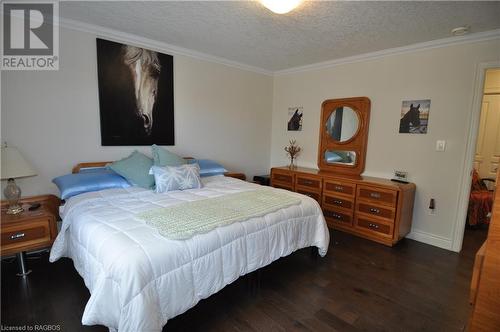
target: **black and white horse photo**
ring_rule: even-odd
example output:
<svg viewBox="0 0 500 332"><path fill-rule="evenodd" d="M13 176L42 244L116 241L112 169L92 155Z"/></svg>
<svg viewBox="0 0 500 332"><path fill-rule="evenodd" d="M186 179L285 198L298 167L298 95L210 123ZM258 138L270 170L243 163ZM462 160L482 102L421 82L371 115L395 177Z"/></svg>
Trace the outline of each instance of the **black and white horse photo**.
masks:
<svg viewBox="0 0 500 332"><path fill-rule="evenodd" d="M102 145L174 145L173 89L173 61L172 56L138 47L97 39L98 74Z"/></svg>
<svg viewBox="0 0 500 332"><path fill-rule="evenodd" d="M288 122L288 131L298 131L302 130L302 119L303 113L299 113L299 109L296 109Z"/></svg>
<svg viewBox="0 0 500 332"><path fill-rule="evenodd" d="M402 106L400 124L399 133L423 134L427 133L427 128L429 111L430 107L430 100L422 100L420 101L404 101Z"/></svg>

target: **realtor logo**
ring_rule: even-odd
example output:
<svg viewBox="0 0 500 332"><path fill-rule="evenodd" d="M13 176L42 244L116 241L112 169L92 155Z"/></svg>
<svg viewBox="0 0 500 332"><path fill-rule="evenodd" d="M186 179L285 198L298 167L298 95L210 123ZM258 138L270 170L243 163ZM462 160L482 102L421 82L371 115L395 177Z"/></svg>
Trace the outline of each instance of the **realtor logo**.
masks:
<svg viewBox="0 0 500 332"><path fill-rule="evenodd" d="M2 2L3 25L1 70L58 70L59 66L59 15L57 2Z"/></svg>

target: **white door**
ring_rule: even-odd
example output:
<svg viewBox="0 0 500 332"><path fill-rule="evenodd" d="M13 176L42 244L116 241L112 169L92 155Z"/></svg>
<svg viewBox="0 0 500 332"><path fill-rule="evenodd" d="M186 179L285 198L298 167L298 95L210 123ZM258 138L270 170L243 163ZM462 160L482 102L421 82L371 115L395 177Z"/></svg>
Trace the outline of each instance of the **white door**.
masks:
<svg viewBox="0 0 500 332"><path fill-rule="evenodd" d="M480 121L480 126L476 149L476 153L474 163L474 167L478 171L480 178L495 178L500 161L500 94L485 94L483 100Z"/></svg>

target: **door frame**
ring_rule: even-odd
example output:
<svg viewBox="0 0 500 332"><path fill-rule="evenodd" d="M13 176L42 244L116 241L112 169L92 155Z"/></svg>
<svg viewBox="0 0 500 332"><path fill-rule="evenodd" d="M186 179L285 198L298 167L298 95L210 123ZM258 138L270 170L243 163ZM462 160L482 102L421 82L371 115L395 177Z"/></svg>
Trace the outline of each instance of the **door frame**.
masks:
<svg viewBox="0 0 500 332"><path fill-rule="evenodd" d="M470 189L472 177L471 174L473 166L477 140L479 132L479 126L484 88L485 74L487 69L500 68L500 61L480 62L476 67L476 71L474 87L474 91L471 110L467 120L469 124L467 134L466 149L462 164L460 185L459 186L459 196L457 212L455 220L456 220L453 232L452 247L452 251L460 252L462 246L469 201Z"/></svg>

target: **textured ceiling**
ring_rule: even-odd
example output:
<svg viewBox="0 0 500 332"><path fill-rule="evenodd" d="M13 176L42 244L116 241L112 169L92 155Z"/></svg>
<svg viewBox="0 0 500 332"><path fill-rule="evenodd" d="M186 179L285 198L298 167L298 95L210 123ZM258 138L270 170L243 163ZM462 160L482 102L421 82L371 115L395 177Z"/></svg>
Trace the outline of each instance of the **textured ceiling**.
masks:
<svg viewBox="0 0 500 332"><path fill-rule="evenodd" d="M276 71L391 48L449 37L451 29L463 25L470 25L472 33L500 28L500 2L409 2L364 2L312 1L302 3L299 8L286 15L277 15L264 8L257 1L169 1L165 2L62 2L60 11L62 17L117 30L268 70Z"/></svg>

